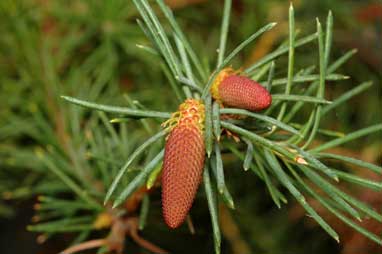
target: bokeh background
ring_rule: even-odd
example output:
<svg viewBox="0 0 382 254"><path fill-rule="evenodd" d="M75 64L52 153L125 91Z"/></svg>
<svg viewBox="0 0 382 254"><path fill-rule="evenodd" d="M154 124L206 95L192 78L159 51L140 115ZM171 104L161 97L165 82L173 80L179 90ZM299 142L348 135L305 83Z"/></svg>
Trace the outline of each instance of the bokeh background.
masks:
<svg viewBox="0 0 382 254"><path fill-rule="evenodd" d="M137 49L136 44L147 44L145 37L135 22L138 14L131 1L63 0L1 0L0 6L0 252L4 254L58 253L73 240L72 234L59 234L48 236L26 231L26 227L37 220L35 213L37 197L47 192L58 191L59 186L49 186L41 179L46 177L42 166L36 158L36 151L41 147L58 146L79 154L82 133L65 127L87 115L76 115L60 100L59 95L86 96L100 102L117 105L125 103L122 94L126 93L132 98L139 98L140 102L149 108L165 109L176 105L162 67L152 55ZM382 253L382 249L326 215L344 239L339 246L318 227L304 218L304 213L293 201L279 210L274 206L262 182L254 176L245 175L239 170L230 170L241 166L237 160L227 157L228 184L235 199L237 208L233 213L221 208L221 218L223 238L223 253L289 254L324 253L363 254ZM366 91L352 99L323 120L324 126L347 133L382 121L382 3L378 0L298 0L293 2L295 8L296 26L300 32L306 34L314 32L316 16L324 21L329 9L334 13L333 57L337 57L355 47L359 52L338 71L352 78L327 88L326 98L332 99L363 81L372 80L374 85ZM238 60L249 65L280 45L287 35L289 1L275 0L233 0L233 12L227 47L232 48L254 31L269 22L278 22L277 28L268 33L251 46L245 49ZM215 57L218 43L223 1L191 0L167 0L191 42L206 59ZM197 234L191 236L186 229L173 233L154 222L160 215L160 203L155 203L149 218L149 224L142 234L147 238L155 240L158 245L170 246L175 253L209 253L213 248L210 232L204 227L210 220L204 203L196 201L193 211L193 216ZM382 138L379 133L351 143L337 152L381 165L382 157ZM312 46L297 50L297 66L308 66L315 63L313 59L316 53ZM382 206L382 197L378 193L357 189L357 196L369 202L379 210ZM126 240L127 253L142 253L132 240ZM365 227L380 234L382 225L372 224Z"/></svg>

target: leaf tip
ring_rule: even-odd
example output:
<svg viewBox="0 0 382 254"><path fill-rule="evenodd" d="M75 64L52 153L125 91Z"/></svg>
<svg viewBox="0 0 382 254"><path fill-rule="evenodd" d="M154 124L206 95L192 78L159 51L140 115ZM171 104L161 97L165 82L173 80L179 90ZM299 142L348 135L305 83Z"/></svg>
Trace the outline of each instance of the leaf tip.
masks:
<svg viewBox="0 0 382 254"><path fill-rule="evenodd" d="M297 164L305 165L309 165L307 161L302 157L301 156L297 156L295 159L295 162L299 163Z"/></svg>
<svg viewBox="0 0 382 254"><path fill-rule="evenodd" d="M290 11L294 11L293 3L294 2L290 1L290 5L289 9Z"/></svg>
<svg viewBox="0 0 382 254"><path fill-rule="evenodd" d="M318 28L321 29L321 24L319 19L317 16L316 21L316 23Z"/></svg>
<svg viewBox="0 0 382 254"><path fill-rule="evenodd" d="M113 209L114 209L119 206L120 202L117 200L113 203L112 208Z"/></svg>
<svg viewBox="0 0 382 254"><path fill-rule="evenodd" d="M109 200L109 198L110 197L106 196L103 202L103 205L106 206Z"/></svg>

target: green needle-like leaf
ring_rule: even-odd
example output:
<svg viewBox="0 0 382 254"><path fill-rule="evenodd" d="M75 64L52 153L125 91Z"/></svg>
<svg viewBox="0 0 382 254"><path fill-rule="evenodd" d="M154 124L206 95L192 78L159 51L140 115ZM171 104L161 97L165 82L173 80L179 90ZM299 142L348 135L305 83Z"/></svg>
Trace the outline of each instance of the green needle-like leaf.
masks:
<svg viewBox="0 0 382 254"><path fill-rule="evenodd" d="M240 44L226 57L221 65L222 66L219 66L220 69L225 66L229 64L233 59L233 58L237 56L238 53L242 50L249 44L254 40L264 33L270 30L275 26L278 24L276 23L270 23L261 28L250 36Z"/></svg>
<svg viewBox="0 0 382 254"><path fill-rule="evenodd" d="M331 178L338 182L339 181L338 177L334 171L318 160L315 156L308 152L296 146L291 146L295 149L296 149L299 154L307 161L308 165L321 171Z"/></svg>
<svg viewBox="0 0 382 254"><path fill-rule="evenodd" d="M220 147L218 142L215 142L215 153L216 167L216 171L217 185L219 193L222 194L225 188L225 179L224 174L223 163L221 155Z"/></svg>
<svg viewBox="0 0 382 254"><path fill-rule="evenodd" d="M327 71L328 73L332 73L336 70L346 62L355 54L358 52L357 49L352 49L354 50L350 50L328 67Z"/></svg>
<svg viewBox="0 0 382 254"><path fill-rule="evenodd" d="M257 143L272 150L276 151L288 158L292 160L296 159L295 158L295 155L283 147L267 139L253 133L245 129L239 127L227 122L223 121L221 123L223 127L247 138L253 142Z"/></svg>
<svg viewBox="0 0 382 254"><path fill-rule="evenodd" d="M329 195L336 203L342 209L347 212L361 222L361 218L358 212L341 198L337 193L336 191L336 187L335 187L325 180L320 176L311 170L306 167L301 165L299 167L309 179L313 182Z"/></svg>
<svg viewBox="0 0 382 254"><path fill-rule="evenodd" d="M293 173L294 175L297 180L304 189L318 201L327 209L332 213L338 218L345 223L370 239L371 239L379 244L382 244L382 240L376 235L366 230L355 223L346 217L338 211L327 202L326 202L324 198L317 193L311 188L306 184L303 181L294 171ZM287 167L291 169L290 165Z"/></svg>
<svg viewBox="0 0 382 254"><path fill-rule="evenodd" d="M326 26L326 30L325 47L324 51L325 53L324 59L325 63L325 67L326 69L328 65L330 60L330 56L332 44L333 26L333 16L331 11L329 11L327 18Z"/></svg>
<svg viewBox="0 0 382 254"><path fill-rule="evenodd" d="M160 162L162 159L164 155L164 149L162 149L162 151L157 154L133 180L127 185L121 193L120 196L119 194L113 204L113 208L117 207L118 206L128 198L138 187L142 185L151 172L156 169L156 167Z"/></svg>
<svg viewBox="0 0 382 254"><path fill-rule="evenodd" d="M165 53L169 58L171 63L174 67L178 76L180 76L181 72L179 68L179 61L175 54L173 49L167 36L163 28L156 15L146 0L139 0L139 1L142 5L149 16L155 28L155 32L152 37L154 37L158 36L163 44L165 49ZM143 13L142 9L140 9L141 14ZM136 2L136 0L133 1Z"/></svg>
<svg viewBox="0 0 382 254"><path fill-rule="evenodd" d="M106 105L102 104L93 103L88 101L82 100L67 96L61 96L61 99L62 98L69 102L86 108L98 110L111 113L120 114L126 115L135 118L145 118L149 117L156 118L170 118L171 114L167 112L162 112L143 110L133 109L125 107L111 106Z"/></svg>
<svg viewBox="0 0 382 254"><path fill-rule="evenodd" d="M230 0L225 0L224 3L224 7L223 14L220 37L220 42L218 52L218 56L217 67L218 67L222 64L225 52L226 47L227 37L228 32L229 24L231 9L232 1Z"/></svg>
<svg viewBox="0 0 382 254"><path fill-rule="evenodd" d="M149 210L150 203L150 199L148 194L145 194L142 200L142 201L139 218L139 230L143 230L145 226L146 223Z"/></svg>
<svg viewBox="0 0 382 254"><path fill-rule="evenodd" d="M288 63L288 70L287 83L285 87L285 98L286 96L287 98L291 91L293 83L294 64L295 40L295 26L294 13L294 9L292 3L290 4L289 13L289 42ZM277 120L282 120L285 114L287 105L285 102L283 102L280 109L278 116L277 115ZM277 100L273 94L272 98Z"/></svg>
<svg viewBox="0 0 382 254"><path fill-rule="evenodd" d="M67 175L50 160L45 154L38 154L38 155L49 170L50 170L65 184L75 193L82 199L97 210L101 210L102 206L95 200L85 191L79 186Z"/></svg>
<svg viewBox="0 0 382 254"><path fill-rule="evenodd" d="M231 209L235 209L235 207L233 199L226 185L224 183L223 191L224 192L220 193L222 197L225 204ZM218 181L217 176L217 163L216 158L213 154L210 159L210 164L211 170L213 173L215 177L216 181Z"/></svg>
<svg viewBox="0 0 382 254"><path fill-rule="evenodd" d="M137 48L141 49L153 55L158 56L159 54L154 48L147 46L139 44L136 44Z"/></svg>
<svg viewBox="0 0 382 254"><path fill-rule="evenodd" d="M173 52L169 52L172 50L171 45L169 45L168 39L160 25L158 23L154 13L150 9L149 14L142 0L133 0L133 1L147 26L145 28L142 24L140 25L145 34L148 34L148 38L152 40L154 45L156 46L161 53L171 71L174 76L179 76L181 75L179 67L175 61L175 56ZM166 42L163 41L163 38L165 38ZM154 22L152 19L154 16Z"/></svg>
<svg viewBox="0 0 382 254"><path fill-rule="evenodd" d="M26 227L29 231L42 232L73 232L86 230L92 228L92 223L94 219L93 217L89 216L84 216L80 217L76 217L66 218L60 220L52 221L31 226Z"/></svg>
<svg viewBox="0 0 382 254"><path fill-rule="evenodd" d="M336 154L328 153L319 153L314 155L319 158L327 158L339 160L347 163L352 164L357 166L366 168L375 172L379 174L382 174L382 167L360 160L345 156Z"/></svg>
<svg viewBox="0 0 382 254"><path fill-rule="evenodd" d="M138 156L154 143L168 133L167 132L166 130L162 130L155 135L151 137L147 140L139 147L136 149L125 164L119 171L117 175L114 179L106 194L104 201L104 204L106 204L117 187L118 184L121 180L123 175L124 175L131 164Z"/></svg>
<svg viewBox="0 0 382 254"><path fill-rule="evenodd" d="M378 212L364 203L351 196L348 194L337 188L333 188L332 191L333 191L350 204L357 208L359 210L363 212L372 218L380 222L382 222L382 215Z"/></svg>
<svg viewBox="0 0 382 254"><path fill-rule="evenodd" d="M171 87L174 92L177 99L178 103L180 103L184 101L184 98L181 93L180 88L180 87L175 80L175 79L171 74L169 68L166 64L162 62L160 66L161 66L161 68L169 82ZM179 78L178 77L178 81L181 82L183 82L179 80Z"/></svg>
<svg viewBox="0 0 382 254"><path fill-rule="evenodd" d="M233 114L244 115L249 116L276 126L284 130L297 135L301 135L298 130L286 124L271 117L265 115L252 112L242 109L226 108L222 108L224 109L220 109L220 114Z"/></svg>
<svg viewBox="0 0 382 254"><path fill-rule="evenodd" d="M253 150L254 150L252 142L246 139L243 139L247 145L247 149L246 154L244 160L243 167L246 172L250 167L252 163L253 157Z"/></svg>
<svg viewBox="0 0 382 254"><path fill-rule="evenodd" d="M251 73L258 68L268 63L281 55L286 54L289 50L289 45L285 45L287 46L283 46L276 50L268 54L251 66L246 69L245 69L243 73L250 76ZM314 41L317 37L317 33L315 33L296 41L294 47L295 48L302 46L310 42Z"/></svg>
<svg viewBox="0 0 382 254"><path fill-rule="evenodd" d="M298 83L304 83L316 81L319 81L320 77L320 75L313 74L311 75L302 75L304 76L299 75L295 75L293 79L293 85L297 84ZM349 79L349 76L347 76L339 74L330 74L326 76L325 80L328 81L337 81ZM273 86L279 86L287 84L288 80L287 78L283 78L279 79L274 79L272 83ZM268 86L268 82L264 84L264 85Z"/></svg>
<svg viewBox="0 0 382 254"><path fill-rule="evenodd" d="M196 87L200 88L196 85L196 81L193 73L192 68L190 64L189 59L184 46L182 43L182 41L178 38L176 34L174 35L176 44L180 55L181 57L182 63L186 72L186 75L189 81L195 85L195 87Z"/></svg>
<svg viewBox="0 0 382 254"><path fill-rule="evenodd" d="M268 76L267 85L268 86L266 86L269 93L271 93L273 82L274 73L275 69L275 62L273 61L272 60Z"/></svg>
<svg viewBox="0 0 382 254"><path fill-rule="evenodd" d="M324 98L325 89L326 67L326 61L325 56L326 58L325 51L324 53L325 48L330 48L330 46L324 45L324 37L321 25L318 19L317 20L317 31L318 35L319 53L320 78L317 94L317 98L322 99ZM318 130L320 122L321 116L321 111L322 107L321 105L317 105L315 111L314 120L312 130L306 142L303 146L302 148L305 148L309 146L313 140ZM330 40L328 43L331 42Z"/></svg>
<svg viewBox="0 0 382 254"><path fill-rule="evenodd" d="M218 102L216 101L213 102L212 111L212 116L213 128L214 136L216 137L217 141L220 141L221 134L221 130L220 117L221 117L220 112L220 106Z"/></svg>
<svg viewBox="0 0 382 254"><path fill-rule="evenodd" d="M333 140L323 144L310 150L310 152L315 153L335 147L354 140L372 133L382 131L382 124L378 124L371 126L354 132L346 135L345 137L339 138Z"/></svg>
<svg viewBox="0 0 382 254"><path fill-rule="evenodd" d="M209 210L211 218L213 232L215 249L215 254L220 254L221 250L220 251L221 241L221 236L218 217L218 211L216 199L216 195L211 184L210 176L208 167L204 167L203 177L204 187L205 189L208 205Z"/></svg>
<svg viewBox="0 0 382 254"><path fill-rule="evenodd" d="M305 197L299 192L291 181L291 180L282 169L280 165L274 156L268 151L264 150L265 157L269 164L271 169L275 174L280 181L289 191L301 205L324 230L338 242L339 240L338 234L320 217L317 213L306 201Z"/></svg>
<svg viewBox="0 0 382 254"><path fill-rule="evenodd" d="M271 62L270 64L267 64L263 66L253 74L250 78L253 80L259 80L267 73L271 66Z"/></svg>
<svg viewBox="0 0 382 254"><path fill-rule="evenodd" d="M148 177L146 184L146 188L149 189L150 189L154 186L155 182L157 179L162 170L162 164L160 164L162 163L158 164L155 170L151 172L151 173Z"/></svg>
<svg viewBox="0 0 382 254"><path fill-rule="evenodd" d="M176 21L174 17L171 9L165 4L163 0L156 0L156 1L168 20L171 26L176 34L182 42L193 63L198 71L202 79L206 79L207 75L202 66L199 60L190 44Z"/></svg>
<svg viewBox="0 0 382 254"><path fill-rule="evenodd" d="M288 202L284 195L282 194L272 182L266 170L265 171L265 166L264 162L261 162L258 156L253 156L255 159L256 165L258 169L262 175L264 179L266 185L270 194L272 199L276 205L280 210L281 206L281 201L287 204ZM253 167L250 168L253 170Z"/></svg>
<svg viewBox="0 0 382 254"><path fill-rule="evenodd" d="M270 23L257 31L244 41L238 46L226 57L222 63L211 75L206 86L205 87L202 94L202 98L206 97L213 82L213 81L218 73L226 66L230 63L235 56L245 47L259 36L265 32L273 28L276 24L277 23Z"/></svg>
<svg viewBox="0 0 382 254"><path fill-rule="evenodd" d="M300 101L308 103L325 104L331 104L331 102L321 98L307 96L301 95L292 95L278 94L274 94L273 96L272 94L272 99L276 101L278 100L287 101Z"/></svg>
<svg viewBox="0 0 382 254"><path fill-rule="evenodd" d="M210 95L209 94L205 100L205 136L206 150L208 157L210 157L213 149L213 140L212 114L212 104L211 100L212 100Z"/></svg>
<svg viewBox="0 0 382 254"><path fill-rule="evenodd" d="M331 104L324 107L321 112L321 116L323 116L327 113L336 108L343 103L347 101L351 98L366 90L371 87L373 83L370 81L368 82L363 82L363 83L348 91L344 93L339 97L334 100Z"/></svg>
<svg viewBox="0 0 382 254"><path fill-rule="evenodd" d="M365 179L356 175L337 170L334 170L339 177L341 179L350 183L358 184L358 185L374 190L379 192L382 191L382 183L371 180Z"/></svg>
<svg viewBox="0 0 382 254"><path fill-rule="evenodd" d="M245 154L237 149L236 147L229 143L228 143L224 145L236 156L241 160L244 161L245 157ZM255 166L253 163L250 167L253 172L262 180L265 181L264 176ZM255 158L255 155L254 156Z"/></svg>
<svg viewBox="0 0 382 254"><path fill-rule="evenodd" d="M138 109L138 107L136 103L137 101L132 100L128 94L124 94L123 96L124 98L128 103L130 107L134 109ZM153 129L150 126L147 120L148 119L141 119L140 122L141 122L143 127L144 127L148 134L152 134L153 133Z"/></svg>
<svg viewBox="0 0 382 254"><path fill-rule="evenodd" d="M335 71L343 64L351 58L356 52L356 50L350 50L338 59L332 64L328 67L327 72L327 74L331 74ZM305 104L305 103L301 101L296 103L295 103L289 112L285 117L283 120L288 123ZM317 81L310 85L310 86L304 94L307 95L313 94L314 90L315 90L319 83Z"/></svg>
<svg viewBox="0 0 382 254"><path fill-rule="evenodd" d="M177 80L181 83L188 86L189 87L198 92L202 92L201 88L198 86L192 81L186 78L182 77L177 77Z"/></svg>

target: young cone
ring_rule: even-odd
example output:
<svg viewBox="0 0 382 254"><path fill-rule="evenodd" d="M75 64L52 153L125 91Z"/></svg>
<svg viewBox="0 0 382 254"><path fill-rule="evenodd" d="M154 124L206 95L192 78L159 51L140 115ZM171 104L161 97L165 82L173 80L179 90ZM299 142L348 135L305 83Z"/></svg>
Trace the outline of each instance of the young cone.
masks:
<svg viewBox="0 0 382 254"><path fill-rule="evenodd" d="M218 75L213 84L211 88L211 93L214 99L227 106L245 109L252 111L259 111L268 108L272 102L272 98L269 92L262 86L256 82L252 80L247 77L238 75L238 72L233 70L232 68L226 68L221 71Z"/></svg>
<svg viewBox="0 0 382 254"><path fill-rule="evenodd" d="M179 111L173 114L172 118L163 124L169 127L171 131L166 141L162 175L162 207L164 219L167 225L171 228L177 228L183 223L191 207L201 180L205 156L204 131L204 106L200 101L193 99L188 99L179 106Z"/></svg>

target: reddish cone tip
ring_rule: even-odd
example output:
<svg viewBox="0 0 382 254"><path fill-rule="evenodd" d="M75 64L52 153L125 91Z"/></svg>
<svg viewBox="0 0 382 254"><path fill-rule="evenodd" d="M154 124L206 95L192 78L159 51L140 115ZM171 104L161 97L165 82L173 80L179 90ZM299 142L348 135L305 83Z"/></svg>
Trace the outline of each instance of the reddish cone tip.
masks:
<svg viewBox="0 0 382 254"><path fill-rule="evenodd" d="M179 227L185 219L191 207L199 185L201 181L205 155L204 135L203 131L204 123L204 106L199 101L193 100L188 100L180 106L178 112L174 113L173 117L173 121L170 121L171 131L166 141L163 165L162 184L162 209L165 222L172 229Z"/></svg>
<svg viewBox="0 0 382 254"><path fill-rule="evenodd" d="M252 111L259 111L263 110L267 108L271 105L272 99L271 94L262 86L256 82L244 76L238 75L230 68L223 70L217 77L211 89L212 96L216 100L227 106L245 109Z"/></svg>

